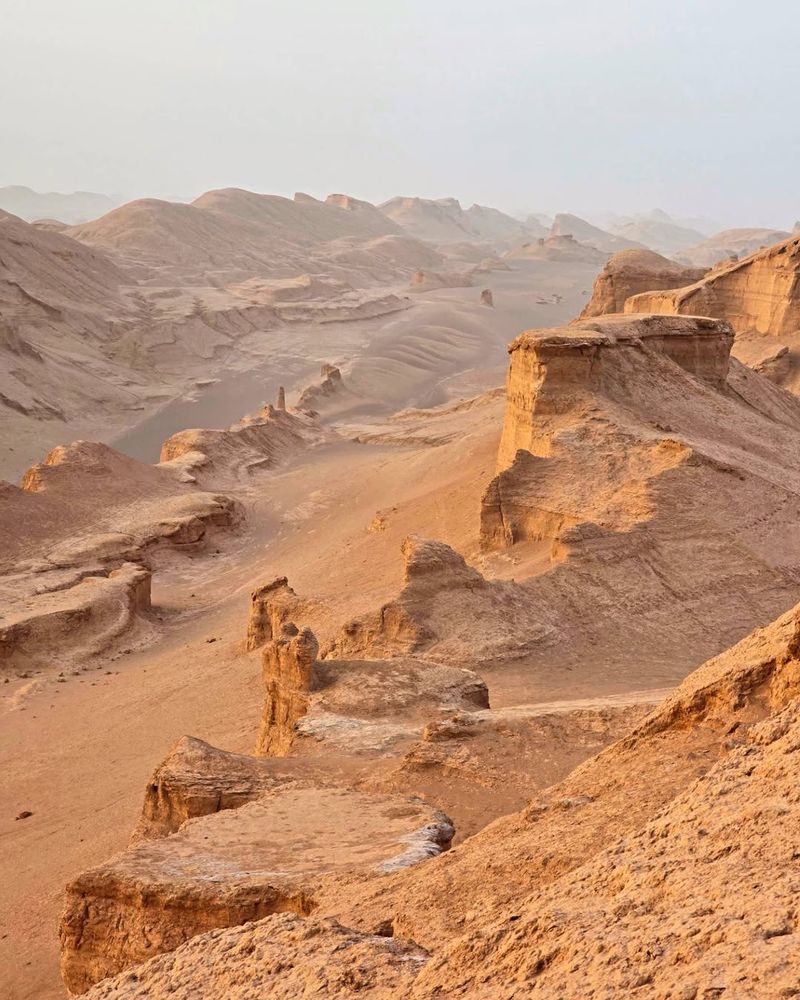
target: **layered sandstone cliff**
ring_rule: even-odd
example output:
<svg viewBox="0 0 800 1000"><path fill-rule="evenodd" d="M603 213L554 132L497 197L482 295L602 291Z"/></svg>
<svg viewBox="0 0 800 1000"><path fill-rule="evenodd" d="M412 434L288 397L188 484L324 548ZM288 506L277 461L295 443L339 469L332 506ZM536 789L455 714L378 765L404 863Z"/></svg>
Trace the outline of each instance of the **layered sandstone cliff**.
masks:
<svg viewBox="0 0 800 1000"><path fill-rule="evenodd" d="M624 391L624 355L633 353L645 359L649 354L667 358L692 375L717 388L723 384L727 375L733 332L728 323L696 317L666 319L661 317L641 315L626 317L617 316L579 321L567 328L533 331L520 335L509 347L511 361L507 381L507 405L498 457L499 471L510 467L520 449L545 457L550 451L548 422L571 410L576 410L597 394L623 395Z"/></svg>
<svg viewBox="0 0 800 1000"><path fill-rule="evenodd" d="M625 305L625 313L651 312L666 314L698 315L719 317L729 322L738 333L756 332L778 337L795 335L800 328L800 238L795 237L762 250L741 261L735 261L714 270L701 280L687 287L661 292L644 292L631 298Z"/></svg>

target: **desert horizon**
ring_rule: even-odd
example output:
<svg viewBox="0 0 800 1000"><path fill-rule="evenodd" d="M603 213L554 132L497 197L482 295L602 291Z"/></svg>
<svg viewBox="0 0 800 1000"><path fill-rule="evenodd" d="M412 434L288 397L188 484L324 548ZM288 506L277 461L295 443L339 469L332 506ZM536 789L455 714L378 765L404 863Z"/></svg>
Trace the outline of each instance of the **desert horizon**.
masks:
<svg viewBox="0 0 800 1000"><path fill-rule="evenodd" d="M87 0L70 7L41 0L10 11L0 46L8 155L0 167L0 720L0 996L5 1000L523 999L762 1000L800 995L796 892L800 693L800 218L794 176L797 11L779 0L756 12L691 1L667 12L654 3L454 5L292 4L150 2L125 10Z"/></svg>

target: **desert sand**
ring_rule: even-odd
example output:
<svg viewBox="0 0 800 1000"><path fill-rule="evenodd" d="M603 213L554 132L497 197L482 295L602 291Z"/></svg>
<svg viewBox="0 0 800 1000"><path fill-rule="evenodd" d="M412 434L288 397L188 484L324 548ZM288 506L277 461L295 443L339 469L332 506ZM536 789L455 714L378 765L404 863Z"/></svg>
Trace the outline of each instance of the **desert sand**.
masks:
<svg viewBox="0 0 800 1000"><path fill-rule="evenodd" d="M800 541L800 399L747 348L757 337L791 345L798 300L794 238L737 263L692 267L565 214L550 227L451 199L396 198L378 207L345 194L287 199L226 188L186 204L141 200L74 227L36 227L8 214L0 219L4 371L0 555L3 794L0 983L8 1000L323 997L789 997L797 987L794 903ZM635 233L688 241L671 220L652 219Z"/></svg>

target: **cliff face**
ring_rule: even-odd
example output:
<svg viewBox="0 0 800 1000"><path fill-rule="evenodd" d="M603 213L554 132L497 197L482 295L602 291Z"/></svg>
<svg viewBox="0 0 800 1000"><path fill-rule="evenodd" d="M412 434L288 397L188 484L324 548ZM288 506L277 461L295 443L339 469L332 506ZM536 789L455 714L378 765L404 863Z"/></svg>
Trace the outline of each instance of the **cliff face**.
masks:
<svg viewBox="0 0 800 1000"><path fill-rule="evenodd" d="M613 313L623 312L626 300L636 294L647 291L681 288L698 281L705 275L705 269L682 266L650 250L629 249L620 252L611 257L595 281L591 298L580 315L581 319Z"/></svg>
<svg viewBox="0 0 800 1000"><path fill-rule="evenodd" d="M691 374L715 386L722 385L727 374L733 332L727 323L697 317L672 319L650 316L616 317L594 320L582 320L567 328L531 331L520 336L509 347L511 362L507 379L507 404L498 458L498 471L510 468L520 448L542 457L549 454L551 445L546 420L576 409L598 392L622 398L625 392L624 373L620 365L620 355L633 353L643 356L654 353L664 356Z"/></svg>
<svg viewBox="0 0 800 1000"><path fill-rule="evenodd" d="M800 327L800 237L795 237L756 253L744 260L721 266L691 286L663 292L644 292L631 298L624 306L625 313L651 312L669 314L716 316L729 322L738 333L755 332L779 337L795 335Z"/></svg>

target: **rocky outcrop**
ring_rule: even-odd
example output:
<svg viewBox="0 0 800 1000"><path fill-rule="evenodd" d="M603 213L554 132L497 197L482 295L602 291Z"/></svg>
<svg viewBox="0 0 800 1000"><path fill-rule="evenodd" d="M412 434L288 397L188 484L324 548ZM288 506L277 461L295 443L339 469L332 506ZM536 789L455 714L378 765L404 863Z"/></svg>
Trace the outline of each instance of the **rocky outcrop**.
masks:
<svg viewBox="0 0 800 1000"><path fill-rule="evenodd" d="M176 744L155 771L147 785L141 815L131 839L131 844L165 837L181 828L187 820L238 807L289 781L296 782L296 775L281 768L278 761L226 752L196 738L184 736Z"/></svg>
<svg viewBox="0 0 800 1000"><path fill-rule="evenodd" d="M481 305L489 307L494 307L494 303L492 290L488 288L482 290L480 298Z"/></svg>
<svg viewBox="0 0 800 1000"><path fill-rule="evenodd" d="M753 332L779 337L795 335L800 327L800 238L795 237L769 247L741 261L735 261L716 269L694 284L673 291L645 293L634 296L625 303L625 313L649 312L667 314L715 316L729 322L738 335Z"/></svg>
<svg viewBox="0 0 800 1000"><path fill-rule="evenodd" d="M287 577L280 577L252 592L247 631L246 649L253 650L281 637L283 625L291 621L306 605L288 584Z"/></svg>
<svg viewBox="0 0 800 1000"><path fill-rule="evenodd" d="M591 298L581 313L581 319L613 313L623 312L625 303L630 296L643 292L664 289L678 289L702 279L706 269L682 266L650 250L628 249L613 255L595 280Z"/></svg>
<svg viewBox="0 0 800 1000"><path fill-rule="evenodd" d="M354 656L380 658L417 652L425 647L435 636L426 621L430 598L441 588L452 590L481 588L486 586L486 582L478 572L467 565L462 556L443 543L411 535L404 540L401 549L404 560L404 587L400 595L371 615L348 622L325 650L324 656L335 658L350 658Z"/></svg>
<svg viewBox="0 0 800 1000"><path fill-rule="evenodd" d="M279 756L287 753L293 741L295 724L308 712L310 694L317 681L315 668L319 649L317 640L309 628L300 632L294 624L286 622L282 626L280 635L265 645L262 655L262 676L265 692L261 730L256 749L258 754Z"/></svg>
<svg viewBox="0 0 800 1000"><path fill-rule="evenodd" d="M320 381L305 388L299 396L297 405L299 409L316 413L323 409L330 401L348 393L343 380L341 370L337 367L327 363L322 365L320 375Z"/></svg>
<svg viewBox="0 0 800 1000"><path fill-rule="evenodd" d="M6 666L45 667L59 660L61 665L111 649L127 632L132 642L145 638L154 631L148 619L150 571L182 552L200 552L221 530L229 530L240 523L243 510L237 501L225 495L192 489L169 471L142 463L101 444L83 441L57 447L23 475L21 488L4 483L0 489L0 518L7 529L0 543L0 660Z"/></svg>
<svg viewBox="0 0 800 1000"><path fill-rule="evenodd" d="M676 260L691 266L711 268L730 260L742 259L764 248L786 240L791 235L788 231L759 228L741 228L722 231L690 246L681 248L675 255Z"/></svg>
<svg viewBox="0 0 800 1000"><path fill-rule="evenodd" d="M498 458L498 471L509 469L519 449L546 456L550 447L546 429L548 418L576 408L592 394L607 392L613 385L620 352L658 353L691 374L716 387L723 385L727 375L733 331L726 322L694 317L668 318L641 315L625 317L616 316L579 321L567 328L532 331L521 335L508 346L511 360L507 381L507 406Z"/></svg>
<svg viewBox="0 0 800 1000"><path fill-rule="evenodd" d="M200 935L171 953L154 958L137 968L135 974L123 973L99 984L86 994L86 1000L179 1000L255 1000L262 997L272 1000L291 1000L315 994L328 1000L349 1000L353 997L406 997L428 954L412 944L384 936L355 932L330 919L301 919L291 914L280 914L268 920ZM258 971L253 956L258 956Z"/></svg>
<svg viewBox="0 0 800 1000"><path fill-rule="evenodd" d="M171 436L162 445L160 461L199 483L225 483L247 481L256 473L276 467L298 453L331 440L335 436L306 413L276 408L268 404L258 414L243 419L226 430L204 429L193 429L181 431Z"/></svg>
<svg viewBox="0 0 800 1000"><path fill-rule="evenodd" d="M283 787L237 808L190 820L169 837L147 841L78 876L68 887L60 929L63 979L70 993L83 993L100 980L161 953L171 951L198 934L286 912L307 916L316 908L315 895L327 881L379 879L392 872L435 856L448 847L454 831L447 817L416 799L335 789Z"/></svg>
<svg viewBox="0 0 800 1000"><path fill-rule="evenodd" d="M124 637L130 643L149 638L154 629L149 618L151 573L141 565L125 562L120 567L104 573L99 567L93 572L70 571L44 574L45 579L37 581L40 587L49 585L53 590L39 590L22 601L19 589L0 611L0 672L50 665L55 661L59 667L100 654L112 648ZM19 578L1 581L0 594L11 593L15 587L34 586L34 582Z"/></svg>
<svg viewBox="0 0 800 1000"><path fill-rule="evenodd" d="M537 259L561 262L601 266L608 260L608 252L591 245L580 242L571 234L551 234L546 237L542 237L531 243L525 243L505 254L507 259Z"/></svg>
<svg viewBox="0 0 800 1000"><path fill-rule="evenodd" d="M370 750L417 737L431 714L442 710L472 710L489 706L486 684L471 671L398 656L390 660L344 658L318 659L318 644L309 628L300 632L293 623L285 623L279 638L267 643L262 654L262 673L264 688L264 709L256 753L279 757L298 750L303 742L348 748L351 753Z"/></svg>

